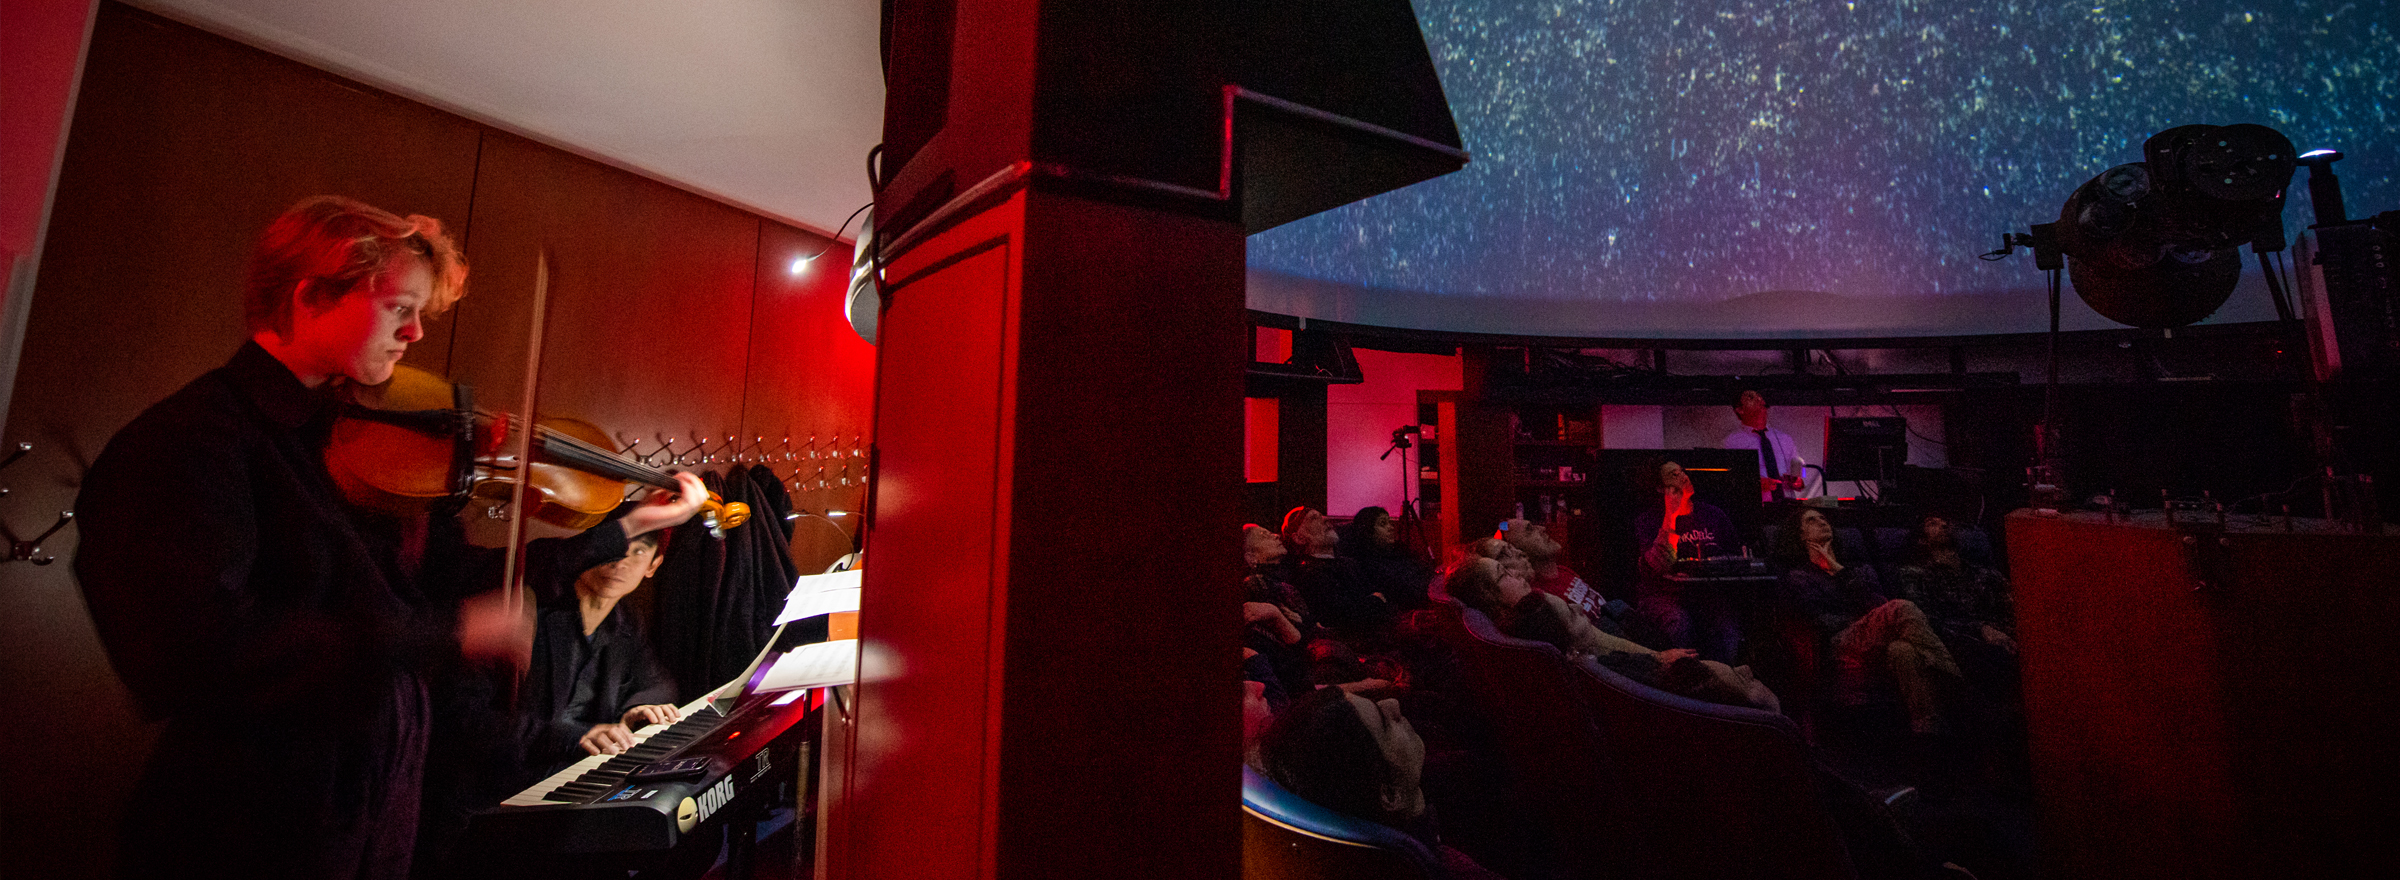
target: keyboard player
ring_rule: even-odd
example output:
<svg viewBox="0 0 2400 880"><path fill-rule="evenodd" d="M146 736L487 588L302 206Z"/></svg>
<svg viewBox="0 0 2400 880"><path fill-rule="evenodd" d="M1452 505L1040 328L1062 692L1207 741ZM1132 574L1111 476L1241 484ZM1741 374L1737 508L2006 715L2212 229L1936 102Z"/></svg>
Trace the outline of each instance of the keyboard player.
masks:
<svg viewBox="0 0 2400 880"><path fill-rule="evenodd" d="M662 560L660 533L654 532L629 540L626 556L581 573L570 595L542 606L537 621L533 656L526 677L519 717L525 777L508 787L511 791L588 755L616 755L634 746L633 730L649 724L673 723L683 717L672 701L677 686L656 659L638 622L617 608L618 602L657 572Z"/></svg>
<svg viewBox="0 0 2400 880"><path fill-rule="evenodd" d="M617 604L658 570L663 552L663 529L619 538L630 504L583 534L557 541L559 551L536 555L534 559L558 561L529 568L527 587L538 598L530 659L519 680L515 669L462 669L442 683L417 858L420 878L457 876L453 850L473 812L590 754L618 754L635 743L634 731L648 724L678 720L682 713L670 703L675 684L656 660L638 623ZM568 558L588 567L579 572L565 565Z"/></svg>

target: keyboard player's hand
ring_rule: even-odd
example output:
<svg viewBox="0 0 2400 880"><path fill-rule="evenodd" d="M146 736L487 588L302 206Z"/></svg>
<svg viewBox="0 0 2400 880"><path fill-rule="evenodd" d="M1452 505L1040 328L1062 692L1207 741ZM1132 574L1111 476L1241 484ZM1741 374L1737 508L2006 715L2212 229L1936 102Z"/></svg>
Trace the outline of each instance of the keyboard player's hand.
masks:
<svg viewBox="0 0 2400 880"><path fill-rule="evenodd" d="M626 711L621 719L622 724L629 729L639 729L650 724L667 724L681 720L682 716L679 708L670 704L653 704L636 706Z"/></svg>
<svg viewBox="0 0 2400 880"><path fill-rule="evenodd" d="M595 725L579 740L579 745L592 755L613 755L622 753L636 744L631 732L626 725L619 723Z"/></svg>

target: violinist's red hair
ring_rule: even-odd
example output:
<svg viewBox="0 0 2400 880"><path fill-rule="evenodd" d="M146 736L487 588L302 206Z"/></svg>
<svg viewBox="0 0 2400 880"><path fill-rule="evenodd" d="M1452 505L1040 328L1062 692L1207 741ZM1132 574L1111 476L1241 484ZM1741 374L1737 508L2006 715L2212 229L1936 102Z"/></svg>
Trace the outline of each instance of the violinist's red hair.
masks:
<svg viewBox="0 0 2400 880"><path fill-rule="evenodd" d="M315 196L299 202L274 221L264 233L250 267L245 294L245 316L251 332L268 331L284 337L291 333L292 290L300 288L300 300L315 308L326 307L355 291L372 288L372 281L391 272L410 256L424 260L433 273L433 294L423 313L440 314L464 294L467 262L438 219L420 215L400 216L342 196Z"/></svg>

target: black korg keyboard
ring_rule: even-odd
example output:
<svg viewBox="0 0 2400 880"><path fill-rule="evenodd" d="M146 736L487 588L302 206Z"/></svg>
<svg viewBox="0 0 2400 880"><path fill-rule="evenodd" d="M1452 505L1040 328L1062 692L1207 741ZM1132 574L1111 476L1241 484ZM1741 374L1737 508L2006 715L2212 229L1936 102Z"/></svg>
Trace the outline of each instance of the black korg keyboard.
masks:
<svg viewBox="0 0 2400 880"><path fill-rule="evenodd" d="M726 718L704 704L701 709L643 739L630 750L615 756L592 756L603 760L585 770L587 759L567 768L567 772L582 770L555 787L538 793L538 801L588 804L605 795L621 790L637 771L644 771L655 762L682 765L697 764L704 768L707 759L692 759L669 762L663 760L683 746L715 729ZM679 771L675 776L657 777L667 779L702 774ZM505 803L516 804L515 797Z"/></svg>
<svg viewBox="0 0 2400 880"><path fill-rule="evenodd" d="M458 851L490 877L511 880L556 876L618 876L635 869L645 878L697 877L710 868L723 840L728 851L726 877L748 878L756 841L747 833L772 801L794 803L803 787L808 743L815 725L802 723L829 686L855 682L856 641L827 642L825 618L817 617L798 626L783 624L740 676L681 709L682 721L634 730L635 747L617 756L590 756L470 818Z"/></svg>
<svg viewBox="0 0 2400 880"><path fill-rule="evenodd" d="M621 755L588 757L470 818L469 839L521 855L626 852L671 849L710 819L747 807L797 777L802 726L811 691L752 696L723 715L704 698L682 708L686 718L671 725L651 725L635 732L637 746Z"/></svg>

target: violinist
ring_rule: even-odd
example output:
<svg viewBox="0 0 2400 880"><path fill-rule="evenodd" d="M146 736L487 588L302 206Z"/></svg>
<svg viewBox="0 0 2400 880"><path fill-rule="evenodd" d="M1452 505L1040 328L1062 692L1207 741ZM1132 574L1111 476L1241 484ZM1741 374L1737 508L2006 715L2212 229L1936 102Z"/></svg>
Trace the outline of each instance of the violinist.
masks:
<svg viewBox="0 0 2400 880"><path fill-rule="evenodd" d="M165 726L122 827L120 876L407 877L416 833L429 721L426 674L459 656L507 659L524 655L527 629L497 602L465 602L466 583L426 574L448 570L422 522L413 529L360 515L343 504L321 456L346 386L384 382L423 326L462 295L467 265L438 220L397 215L342 197L314 197L295 205L266 229L250 267L243 305L251 337L230 360L139 415L112 439L86 473L77 506L81 538L74 565L102 644L141 710ZM699 481L685 476L681 496L663 492L619 522L628 535L688 519L699 503Z"/></svg>

